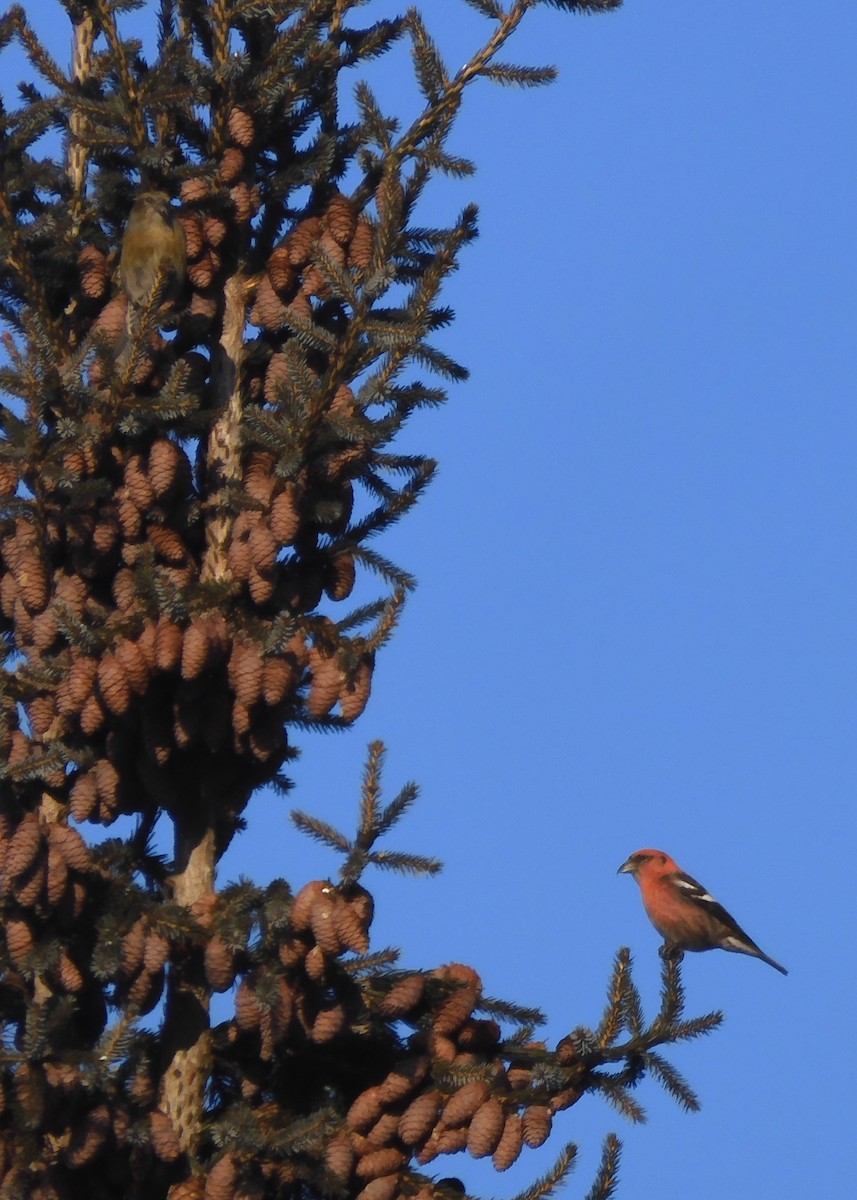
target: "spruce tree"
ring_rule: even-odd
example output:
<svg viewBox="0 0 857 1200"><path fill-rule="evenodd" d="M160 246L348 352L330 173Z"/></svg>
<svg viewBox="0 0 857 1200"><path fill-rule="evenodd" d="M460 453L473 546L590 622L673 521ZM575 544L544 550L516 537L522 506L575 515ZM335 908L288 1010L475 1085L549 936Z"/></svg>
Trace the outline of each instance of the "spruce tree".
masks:
<svg viewBox="0 0 857 1200"><path fill-rule="evenodd" d="M382 745L370 745L354 835L298 811L294 821L342 857L336 880L223 883L216 869L256 788L288 788L287 768L301 738L352 725L367 705L377 658L393 634L414 579L379 550L379 535L418 502L435 469L429 457L398 453L395 438L413 412L439 403L465 372L433 340L452 317L439 293L477 229L472 206L448 224L425 223L423 188L438 173L466 176L472 165L446 148L466 88L478 78L525 87L549 82L552 71L503 62L504 45L538 0L466 0L486 21L486 39L459 71L450 74L418 10L361 26L357 0L159 0L156 55L149 61L121 29L132 0L60 0L74 37L70 70L53 60L17 5L0 21L0 47L23 46L36 76L0 112L0 302L6 356L0 372L0 604L4 669L0 681L0 1013L3 1025L0 1190L3 1197L223 1200L276 1197L387 1200L460 1194L445 1157L464 1150L503 1169L548 1137L556 1114L599 1092L633 1120L642 1114L630 1091L648 1071L689 1109L696 1097L656 1048L713 1029L720 1014L685 1019L678 963L664 962L661 1011L645 1021L626 949L616 955L604 1015L595 1029L576 1026L554 1048L537 1039L538 1011L487 997L476 969L459 963L412 969L369 943L374 901L363 881L368 867L433 873L435 861L386 847L386 835L417 797L413 784L382 801ZM149 286L119 257L129 212L140 194L154 192L181 233L185 261L149 263ZM370 88L373 59L406 42L424 107L410 123L384 111ZM608 1197L615 1185L619 1142L610 1136L590 1198ZM525 1198L545 1197L572 1166L570 1144ZM554 0L554 7L587 14L618 7L619 0ZM357 578L377 579L378 600L350 603ZM212 1021L213 994L228 993L230 1016ZM171 853L157 853L156 829L171 828ZM105 840L87 834L124 816ZM340 114L353 93L355 118Z"/></svg>

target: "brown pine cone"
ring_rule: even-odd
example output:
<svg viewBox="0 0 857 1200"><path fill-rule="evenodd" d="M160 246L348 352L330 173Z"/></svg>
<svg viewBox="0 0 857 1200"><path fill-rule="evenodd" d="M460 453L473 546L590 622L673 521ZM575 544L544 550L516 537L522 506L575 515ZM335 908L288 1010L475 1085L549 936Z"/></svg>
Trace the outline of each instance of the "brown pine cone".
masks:
<svg viewBox="0 0 857 1200"><path fill-rule="evenodd" d="M183 630L177 625L166 617L160 617L155 628L154 647L154 655L156 664L159 670L166 673L171 673L179 666L182 656Z"/></svg>
<svg viewBox="0 0 857 1200"><path fill-rule="evenodd" d="M455 1127L467 1123L490 1097L490 1086L486 1080L472 1080L458 1088L449 1098L443 1110L439 1123L439 1127L446 1128Z"/></svg>
<svg viewBox="0 0 857 1200"><path fill-rule="evenodd" d="M327 1169L339 1182L344 1183L348 1181L353 1167L355 1156L348 1130L342 1130L327 1141L324 1150L324 1164Z"/></svg>
<svg viewBox="0 0 857 1200"><path fill-rule="evenodd" d="M204 1192L204 1200L231 1200L234 1194L237 1175L237 1168L232 1154L227 1152L218 1160L208 1173L205 1183Z"/></svg>
<svg viewBox="0 0 857 1200"><path fill-rule="evenodd" d="M33 933L27 921L21 918L13 918L6 921L5 926L5 934L7 951L12 962L17 967L22 967L28 954L32 950L34 943Z"/></svg>
<svg viewBox="0 0 857 1200"><path fill-rule="evenodd" d="M310 1033L311 1040L317 1044L323 1044L331 1040L339 1034L346 1025L346 1013L342 1005L337 1003L320 1010L313 1023Z"/></svg>
<svg viewBox="0 0 857 1200"><path fill-rule="evenodd" d="M361 1093L352 1104L346 1116L346 1121L349 1128L358 1132L365 1132L376 1122L383 1110L384 1104L378 1087L370 1087Z"/></svg>
<svg viewBox="0 0 857 1200"><path fill-rule="evenodd" d="M493 1154L499 1144L505 1125L505 1114L499 1100L495 1097L491 1097L483 1103L471 1121L467 1138L467 1149L474 1158L484 1157Z"/></svg>
<svg viewBox="0 0 857 1200"><path fill-rule="evenodd" d="M523 1133L521 1117L517 1112L511 1112L506 1117L504 1129L493 1155L492 1161L495 1169L502 1172L508 1169L519 1157L523 1144Z"/></svg>
<svg viewBox="0 0 857 1200"><path fill-rule="evenodd" d="M229 113L227 119L227 127L229 135L235 145L246 149L252 144L255 133L253 119L247 111L240 108L233 108Z"/></svg>
<svg viewBox="0 0 857 1200"><path fill-rule="evenodd" d="M187 484L190 478L190 467L185 453L169 438L162 437L155 440L150 449L148 459L148 480L156 498L161 499L174 489Z"/></svg>
<svg viewBox="0 0 857 1200"><path fill-rule="evenodd" d="M291 482L285 485L272 501L269 527L272 535L280 546L292 545L299 531L301 523L299 507L300 493L297 483Z"/></svg>
<svg viewBox="0 0 857 1200"><path fill-rule="evenodd" d="M28 813L22 818L10 839L6 856L6 873L9 879L13 880L22 875L36 862L42 847L42 829L38 818L35 813Z"/></svg>
<svg viewBox="0 0 857 1200"><path fill-rule="evenodd" d="M149 1114L150 1137L151 1143L157 1157L166 1162L175 1161L181 1154L181 1146L178 1134L169 1116L157 1109Z"/></svg>
<svg viewBox="0 0 857 1200"><path fill-rule="evenodd" d="M341 246L347 246L354 236L357 224L357 218L354 206L350 199L341 194L336 194L330 200L325 211L324 220L334 240Z"/></svg>
<svg viewBox="0 0 857 1200"><path fill-rule="evenodd" d="M214 934L205 947L204 954L204 967L207 981L214 991L219 992L227 991L231 987L235 977L235 969L234 956L224 939L218 934Z"/></svg>
<svg viewBox="0 0 857 1200"><path fill-rule="evenodd" d="M383 1100L387 1104L394 1104L411 1094L414 1090L427 1076L430 1066L430 1060L426 1055L412 1057L401 1061L395 1067L386 1077L380 1086Z"/></svg>
<svg viewBox="0 0 857 1200"><path fill-rule="evenodd" d="M91 864L91 852L78 831L65 824L52 823L48 828L48 836L51 847L56 847L62 855L69 869L82 873L88 872Z"/></svg>
<svg viewBox="0 0 857 1200"><path fill-rule="evenodd" d="M354 234L348 248L348 266L362 271L369 267L373 259L374 253L374 230L371 224L365 220L361 219L357 223Z"/></svg>
<svg viewBox="0 0 857 1200"><path fill-rule="evenodd" d="M78 256L78 267L80 271L81 283L81 289L84 295L91 299L99 299L105 295L108 289L109 279L109 269L106 257L97 247L89 245L82 248Z"/></svg>
<svg viewBox="0 0 857 1200"><path fill-rule="evenodd" d="M435 1125L441 1108L442 1100L441 1094L434 1088L416 1097L407 1107L400 1118L398 1130L401 1141L407 1146L416 1146L421 1144L428 1136Z"/></svg>
<svg viewBox="0 0 857 1200"><path fill-rule="evenodd" d="M337 701L343 680L343 673L339 665L337 655L324 653L316 644L309 649L309 665L312 675L307 703L308 709L312 717L319 718L326 715Z"/></svg>
<svg viewBox="0 0 857 1200"><path fill-rule="evenodd" d="M337 905L344 903L332 888L325 888L317 897L312 907L310 921L312 932L317 944L324 954L336 957L341 952L342 946L336 926L335 915Z"/></svg>
<svg viewBox="0 0 857 1200"><path fill-rule="evenodd" d="M419 1005L423 997L425 989L425 976L418 974L413 974L402 979L395 983L379 1005L378 1010L381 1015L391 1019L395 1019L409 1014Z"/></svg>
<svg viewBox="0 0 857 1200"><path fill-rule="evenodd" d="M405 1164L405 1156L402 1152L391 1147L387 1147L369 1152L358 1159L355 1169L355 1173L359 1178L368 1180L390 1175L399 1170Z"/></svg>
<svg viewBox="0 0 857 1200"><path fill-rule="evenodd" d="M401 1179L400 1172L371 1179L357 1195L356 1200L392 1200L399 1192Z"/></svg>
<svg viewBox="0 0 857 1200"><path fill-rule="evenodd" d="M547 1139L551 1131L552 1115L549 1107L541 1105L530 1105L524 1112L522 1119L523 1139L527 1146L531 1148L536 1148L542 1145Z"/></svg>

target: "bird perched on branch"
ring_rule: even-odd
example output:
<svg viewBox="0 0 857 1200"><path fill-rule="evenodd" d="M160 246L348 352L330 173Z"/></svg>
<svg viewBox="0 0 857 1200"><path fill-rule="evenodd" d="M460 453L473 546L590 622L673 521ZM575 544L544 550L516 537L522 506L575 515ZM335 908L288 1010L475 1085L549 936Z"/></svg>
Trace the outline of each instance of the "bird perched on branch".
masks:
<svg viewBox="0 0 857 1200"><path fill-rule="evenodd" d="M632 874L640 886L644 906L651 922L664 939L663 954L687 951L702 951L718 948L757 957L785 975L786 969L763 952L730 915L696 880L683 872L669 855L654 849L644 849L633 853L616 872Z"/></svg>
<svg viewBox="0 0 857 1200"><path fill-rule="evenodd" d="M166 193L158 191L145 191L137 197L132 207L123 237L120 261L120 279L132 309L142 309L153 300L157 288L161 301L174 298L181 289L186 269L186 254L184 229Z"/></svg>

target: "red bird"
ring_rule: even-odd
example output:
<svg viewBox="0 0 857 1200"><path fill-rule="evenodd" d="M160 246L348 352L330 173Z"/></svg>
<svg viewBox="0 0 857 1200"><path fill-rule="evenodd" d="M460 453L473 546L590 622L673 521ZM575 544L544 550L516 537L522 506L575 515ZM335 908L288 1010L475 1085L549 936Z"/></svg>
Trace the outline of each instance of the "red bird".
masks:
<svg viewBox="0 0 857 1200"><path fill-rule="evenodd" d="M730 915L696 880L684 873L669 855L654 849L643 849L632 854L617 872L632 874L640 886L644 905L651 922L664 939L663 954L685 951L702 951L718 948L757 957L785 975L788 970L763 952Z"/></svg>

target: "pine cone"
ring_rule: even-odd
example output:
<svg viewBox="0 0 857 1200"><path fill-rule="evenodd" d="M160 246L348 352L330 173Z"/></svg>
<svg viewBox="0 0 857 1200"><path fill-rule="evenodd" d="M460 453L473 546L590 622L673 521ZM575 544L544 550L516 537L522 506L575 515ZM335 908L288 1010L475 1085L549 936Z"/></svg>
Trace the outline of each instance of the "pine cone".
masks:
<svg viewBox="0 0 857 1200"><path fill-rule="evenodd" d="M384 1106L379 1087L375 1086L367 1089L360 1094L351 1105L346 1116L346 1122L350 1129L359 1132L365 1132L375 1123L381 1114Z"/></svg>
<svg viewBox="0 0 857 1200"><path fill-rule="evenodd" d="M91 852L78 831L65 824L52 823L48 828L48 836L51 847L56 847L62 855L69 869L82 873L88 872L91 865Z"/></svg>
<svg viewBox="0 0 857 1200"><path fill-rule="evenodd" d="M189 262L187 269L187 275L191 284L195 289L203 291L211 287L213 283L219 268L219 262L215 252L207 249L196 262Z"/></svg>
<svg viewBox="0 0 857 1200"><path fill-rule="evenodd" d="M112 652L105 652L98 665L97 675L98 693L106 709L115 715L124 716L131 704L131 689L123 668Z"/></svg>
<svg viewBox="0 0 857 1200"><path fill-rule="evenodd" d="M400 1151L389 1147L369 1152L358 1159L355 1169L355 1174L362 1179L375 1179L393 1174L402 1168L405 1162L405 1155Z"/></svg>
<svg viewBox="0 0 857 1200"><path fill-rule="evenodd" d="M181 661L182 653L183 633L180 627L165 617L161 617L156 625L154 643L154 652L156 665L160 671L167 673L174 671Z"/></svg>
<svg viewBox="0 0 857 1200"><path fill-rule="evenodd" d="M322 234L322 224L318 218L311 217L303 220L289 233L286 242L290 261L294 267L301 268L309 262L312 245Z"/></svg>
<svg viewBox="0 0 857 1200"><path fill-rule="evenodd" d="M33 813L28 813L22 818L10 840L6 856L6 873L9 879L13 880L22 875L36 862L42 847L42 830L37 816Z"/></svg>
<svg viewBox="0 0 857 1200"><path fill-rule="evenodd" d="M346 246L353 238L357 224L357 218L354 206L350 199L341 194L337 194L332 197L327 206L325 213L324 220L332 236L340 246Z"/></svg>
<svg viewBox="0 0 857 1200"><path fill-rule="evenodd" d="M420 1003L423 997L425 989L425 977L421 974L412 974L398 981L390 990L381 1002L378 1009L381 1015L390 1019L406 1016L414 1011Z"/></svg>
<svg viewBox="0 0 857 1200"><path fill-rule="evenodd" d="M268 657L264 663L262 685L262 693L266 704L271 707L275 707L291 696L297 686L298 680L294 663L285 657Z"/></svg>
<svg viewBox="0 0 857 1200"><path fill-rule="evenodd" d="M150 449L148 459L148 480L157 499L161 499L174 489L186 483L190 477L190 468L186 455L175 443L168 438L161 437L155 440Z"/></svg>
<svg viewBox="0 0 857 1200"><path fill-rule="evenodd" d="M53 725L56 714L56 702L54 696L46 695L36 697L28 703L27 708L32 733L35 739L43 739ZM35 644L35 649L40 649L37 638ZM64 780L60 780L61 787Z"/></svg>
<svg viewBox="0 0 857 1200"><path fill-rule="evenodd" d="M68 955L65 950L61 950L59 957L56 973L62 988L70 994L74 994L82 990L84 983L84 977L80 970Z"/></svg>
<svg viewBox="0 0 857 1200"><path fill-rule="evenodd" d="M399 1173L373 1178L357 1195L356 1200L392 1200L399 1192L401 1177Z"/></svg>
<svg viewBox="0 0 857 1200"><path fill-rule="evenodd" d="M288 249L284 244L274 248L266 265L267 272L274 290L279 294L287 293L294 287L297 277L296 271L291 263ZM274 358L281 357L275 354Z"/></svg>
<svg viewBox="0 0 857 1200"><path fill-rule="evenodd" d="M81 279L81 289L84 295L91 299L99 299L106 294L109 282L109 269L106 257L97 247L89 245L82 248L78 256L78 263Z"/></svg>
<svg viewBox="0 0 857 1200"><path fill-rule="evenodd" d="M242 174L245 164L245 159L243 153L235 147L227 147L223 152L218 168L218 177L222 183L231 184Z"/></svg>
<svg viewBox="0 0 857 1200"><path fill-rule="evenodd" d="M262 1017L262 1011L254 992L249 983L245 978L239 986L235 998L235 1018L239 1029L250 1030L259 1027Z"/></svg>
<svg viewBox="0 0 857 1200"><path fill-rule="evenodd" d="M169 1116L158 1109L149 1114L150 1136L151 1144L158 1158L165 1162L175 1161L181 1154L181 1146L178 1134Z"/></svg>
<svg viewBox="0 0 857 1200"><path fill-rule="evenodd" d="M149 973L155 974L162 970L170 958L170 942L162 933L149 929L146 935L143 952L143 965Z"/></svg>
<svg viewBox="0 0 857 1200"><path fill-rule="evenodd" d="M346 1183L350 1177L354 1162L355 1156L348 1130L342 1130L327 1141L324 1151L324 1164L331 1175L339 1182Z"/></svg>
<svg viewBox="0 0 857 1200"><path fill-rule="evenodd" d="M250 531L249 542L253 567L263 575L272 572L276 564L278 549L276 540L267 526L259 523Z"/></svg>
<svg viewBox="0 0 857 1200"><path fill-rule="evenodd" d="M392 1111L384 1111L366 1135L367 1146L363 1149L363 1153L368 1153L371 1147L385 1147L390 1145L397 1137L400 1114Z"/></svg>
<svg viewBox="0 0 857 1200"><path fill-rule="evenodd" d="M205 248L206 244L201 217L196 213L187 212L179 215L179 219L183 228L186 248L186 255L188 262L193 262L199 259Z"/></svg>
<svg viewBox="0 0 857 1200"><path fill-rule="evenodd" d="M404 1060L398 1064L387 1076L380 1086L383 1100L387 1104L394 1104L411 1094L414 1090L427 1076L430 1066L430 1061L427 1056L421 1055Z"/></svg>
<svg viewBox="0 0 857 1200"><path fill-rule="evenodd" d="M32 950L34 943L33 933L27 920L19 918L13 918L6 921L5 926L5 934L7 951L12 962L17 967L22 967L28 954Z"/></svg>
<svg viewBox="0 0 857 1200"><path fill-rule="evenodd" d="M123 671L132 692L141 696L147 689L150 678L150 669L143 652L138 643L123 638L115 645L114 652L117 661Z"/></svg>
<svg viewBox="0 0 857 1200"><path fill-rule="evenodd" d="M26 873L19 877L13 888L13 893L20 906L25 909L34 908L40 899L46 882L46 864L44 859L39 859Z"/></svg>
<svg viewBox="0 0 857 1200"><path fill-rule="evenodd" d="M465 986L460 987L447 998L439 1007L432 1023L432 1031L438 1035L445 1036L451 1034L460 1028L471 1014L480 997L480 991L474 986Z"/></svg>
<svg viewBox="0 0 857 1200"><path fill-rule="evenodd" d="M531 1105L525 1111L522 1118L523 1140L529 1148L536 1148L542 1145L547 1139L551 1131L552 1115L548 1107L541 1105Z"/></svg>
<svg viewBox="0 0 857 1200"><path fill-rule="evenodd" d="M155 502L155 492L148 478L146 466L140 453L136 453L129 456L126 462L124 472L124 482L129 496L137 508L142 512L146 512Z"/></svg>
<svg viewBox="0 0 857 1200"><path fill-rule="evenodd" d="M126 336L126 324L128 304L128 297L123 291L113 298L102 308L91 329L91 335L100 335L100 339L110 347L115 347L120 340Z"/></svg>
<svg viewBox="0 0 857 1200"><path fill-rule="evenodd" d="M351 593L354 587L356 575L354 557L349 554L341 554L333 559L326 574L325 591L330 599L338 602L347 598Z"/></svg>
<svg viewBox="0 0 857 1200"><path fill-rule="evenodd" d="M18 471L13 463L6 461L0 461L0 496L5 498L14 495L17 489L19 478Z"/></svg>
<svg viewBox="0 0 857 1200"><path fill-rule="evenodd" d="M227 127L230 138L238 147L247 148L252 144L255 133L253 119L247 111L239 108L233 108L229 113L227 119Z"/></svg>
<svg viewBox="0 0 857 1200"><path fill-rule="evenodd" d="M299 506L300 493L296 483L290 481L272 500L269 528L277 543L282 546L293 544L301 526Z"/></svg>
<svg viewBox="0 0 857 1200"><path fill-rule="evenodd" d="M183 679L190 680L198 678L206 669L212 656L212 647L210 641L208 624L202 619L194 617L184 633L182 648L180 672Z"/></svg>
<svg viewBox="0 0 857 1200"><path fill-rule="evenodd" d="M346 899L341 899L335 908L333 917L336 931L339 942L343 948L361 954L367 953L370 944L364 918L358 906L353 905Z"/></svg>
<svg viewBox="0 0 857 1200"><path fill-rule="evenodd" d="M78 777L71 791L70 798L70 813L77 822L82 822L88 820L96 809L98 801L94 772L90 771Z"/></svg>
<svg viewBox="0 0 857 1200"><path fill-rule="evenodd" d="M256 297L248 318L249 322L252 326L261 328L271 332L275 332L283 328L287 323L287 308L277 293L268 275L264 275L260 282L256 293Z"/></svg>
<svg viewBox="0 0 857 1200"><path fill-rule="evenodd" d="M235 1161L231 1153L227 1152L218 1160L208 1173L205 1183L204 1194L204 1200L232 1200L235 1190L237 1171Z"/></svg>
<svg viewBox="0 0 857 1200"><path fill-rule="evenodd" d="M416 1146L422 1144L435 1126L442 1102L441 1094L434 1088L416 1097L407 1107L400 1118L398 1129L400 1139L407 1146Z"/></svg>
<svg viewBox="0 0 857 1200"><path fill-rule="evenodd" d="M322 1008L317 1015L312 1025L310 1036L312 1041L317 1044L324 1044L337 1036L346 1025L346 1014L342 1005L337 1003L326 1008Z"/></svg>
<svg viewBox="0 0 857 1200"><path fill-rule="evenodd" d="M266 508L270 505L275 483L273 472L275 464L275 457L271 452L254 451L250 456L246 467L244 479L244 488L248 496ZM247 515L255 519L255 524L258 525L258 513L248 514Z"/></svg>
<svg viewBox="0 0 857 1200"><path fill-rule="evenodd" d="M312 911L317 899L328 891L331 885L325 881L314 880L307 883L299 891L293 899L289 919L292 929L297 933L303 933L309 931L311 927Z"/></svg>
<svg viewBox="0 0 857 1200"><path fill-rule="evenodd" d="M475 1114L490 1097L490 1087L486 1080L474 1080L460 1086L451 1096L447 1102L441 1115L439 1128L449 1128L462 1125L470 1121Z"/></svg>
<svg viewBox="0 0 857 1200"><path fill-rule="evenodd" d="M60 904L68 884L68 867L60 850L54 845L49 845L46 868L45 891L48 904L51 908L55 908Z"/></svg>
<svg viewBox="0 0 857 1200"><path fill-rule="evenodd" d="M214 991L219 992L227 991L231 987L235 977L234 955L222 937L215 933L205 947L204 956L204 966L207 981Z"/></svg>
<svg viewBox="0 0 857 1200"><path fill-rule="evenodd" d="M341 951L342 946L336 926L335 915L337 904L344 903L332 888L325 888L316 898L310 913L310 925L317 944L324 954L336 957Z"/></svg>
<svg viewBox="0 0 857 1200"><path fill-rule="evenodd" d="M498 1146L505 1126L505 1117L502 1106L496 1097L491 1097L483 1103L471 1121L467 1138L467 1149L474 1158L485 1157L494 1153Z"/></svg>
<svg viewBox="0 0 857 1200"><path fill-rule="evenodd" d="M260 606L267 604L272 598L275 587L274 577L258 570L255 565L251 565L247 583L250 596L254 603Z"/></svg>
<svg viewBox="0 0 857 1200"><path fill-rule="evenodd" d="M368 268L372 262L374 255L374 243L375 239L373 226L366 220L361 219L357 223L354 234L348 248L348 266L362 271Z"/></svg>
<svg viewBox="0 0 857 1200"><path fill-rule="evenodd" d="M228 674L229 682L238 702L249 709L261 697L264 672L264 663L261 651L255 643L234 641L228 664Z"/></svg>
<svg viewBox="0 0 857 1200"><path fill-rule="evenodd" d="M511 1112L506 1117L504 1129L493 1155L493 1165L497 1171L505 1171L515 1162L520 1155L523 1143L523 1132L521 1118L517 1112Z"/></svg>
<svg viewBox="0 0 857 1200"><path fill-rule="evenodd" d="M574 1105L581 1097L583 1093L579 1088L569 1087L558 1092L550 1098L548 1106L552 1114L566 1109Z"/></svg>
<svg viewBox="0 0 857 1200"><path fill-rule="evenodd" d="M312 675L307 703L308 709L312 717L319 718L325 716L337 701L343 680L343 673L338 663L338 655L324 653L316 644L309 649L309 664Z"/></svg>
<svg viewBox="0 0 857 1200"><path fill-rule="evenodd" d="M370 696L374 665L374 654L368 653L361 657L356 666L343 680L338 696L342 718L349 722L355 721L363 712Z"/></svg>

